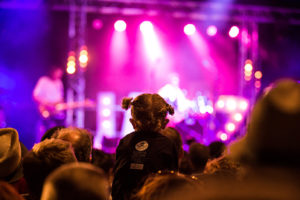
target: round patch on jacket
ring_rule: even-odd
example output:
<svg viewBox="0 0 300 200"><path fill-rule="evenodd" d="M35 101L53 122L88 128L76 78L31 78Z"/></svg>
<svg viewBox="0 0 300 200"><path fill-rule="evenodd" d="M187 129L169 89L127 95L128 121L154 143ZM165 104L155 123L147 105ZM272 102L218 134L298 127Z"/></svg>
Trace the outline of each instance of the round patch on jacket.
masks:
<svg viewBox="0 0 300 200"><path fill-rule="evenodd" d="M142 141L138 142L135 146L135 149L138 151L146 151L144 150L148 149L149 145L147 141Z"/></svg>

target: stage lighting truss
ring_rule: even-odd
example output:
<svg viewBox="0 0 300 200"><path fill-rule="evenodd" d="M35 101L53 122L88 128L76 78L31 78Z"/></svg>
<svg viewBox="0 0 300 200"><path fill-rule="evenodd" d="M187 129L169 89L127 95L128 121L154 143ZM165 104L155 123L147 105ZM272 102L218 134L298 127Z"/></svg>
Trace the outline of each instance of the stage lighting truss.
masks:
<svg viewBox="0 0 300 200"><path fill-rule="evenodd" d="M171 1L143 0L51 0L44 3L49 4L53 10L68 11L70 10L70 5L73 3L80 5L82 1L86 1L86 12L91 13L130 15L146 15L150 16L163 15L168 15L175 18L182 18L206 21L210 19L216 21L254 22L259 23L273 23L279 21L283 21L288 24L300 25L300 9L292 8L287 8L272 6L250 5L231 3L217 2L189 1L169 0ZM6 4L0 3L0 7L9 6ZM80 6L75 9L80 9Z"/></svg>

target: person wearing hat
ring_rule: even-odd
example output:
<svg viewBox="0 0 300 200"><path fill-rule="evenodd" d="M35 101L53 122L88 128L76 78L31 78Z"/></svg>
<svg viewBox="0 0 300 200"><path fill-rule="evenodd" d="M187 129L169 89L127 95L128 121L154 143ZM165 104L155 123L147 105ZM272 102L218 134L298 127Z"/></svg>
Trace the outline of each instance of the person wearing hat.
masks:
<svg viewBox="0 0 300 200"><path fill-rule="evenodd" d="M21 162L22 158L21 147L17 130L16 130L12 128L3 128L1 129L0 130L0 180L6 181L7 182L13 185L20 194L23 194L28 193L27 185L25 180L23 177L23 171Z"/></svg>

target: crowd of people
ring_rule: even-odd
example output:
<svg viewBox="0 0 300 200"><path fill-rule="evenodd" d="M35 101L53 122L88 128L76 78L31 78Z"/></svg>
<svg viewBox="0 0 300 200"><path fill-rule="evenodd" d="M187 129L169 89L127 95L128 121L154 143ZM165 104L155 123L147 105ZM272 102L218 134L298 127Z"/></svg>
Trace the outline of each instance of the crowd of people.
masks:
<svg viewBox="0 0 300 200"><path fill-rule="evenodd" d="M242 138L227 146L218 140L208 146L198 143L191 143L188 153L183 150L180 133L175 129L168 126L168 114L173 115L175 110L159 94L141 94L134 99L130 98L124 98L122 104L123 109L131 109L131 117L130 121L135 131L121 139L114 155L109 154L97 149L92 149L92 134L84 129L73 127L55 127L47 130L41 138L40 142L36 144L29 151L19 140L18 131L13 128L0 128L0 200L110 200L158 200L229 199L233 200L240 199L273 199L277 200L300 199L300 105L300 83L289 79L277 82L258 99L252 110L249 118L247 131Z"/></svg>

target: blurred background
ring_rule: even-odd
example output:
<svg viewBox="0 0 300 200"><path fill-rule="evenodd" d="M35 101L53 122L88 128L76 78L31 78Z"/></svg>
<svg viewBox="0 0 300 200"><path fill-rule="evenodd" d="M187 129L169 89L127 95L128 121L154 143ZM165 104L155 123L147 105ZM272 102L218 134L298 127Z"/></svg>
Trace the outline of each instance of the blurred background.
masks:
<svg viewBox="0 0 300 200"><path fill-rule="evenodd" d="M15 127L19 132L21 141L29 148L38 140L38 122L41 116L32 95L35 86L39 78L47 74L52 65L61 67L65 72L63 78L65 103L86 102L65 110L65 125L83 127L94 132L94 146L113 153L118 140L132 130L129 123L130 114L121 109L120 104L123 97L133 97L143 92L158 93L174 106L176 114L171 119L170 124L180 130L185 144L195 141L207 144L218 139L228 144L244 133L248 114L257 97L277 79L287 77L300 80L300 3L296 0L246 0L185 1L159 0L0 0L0 127ZM85 107L87 100L92 103Z"/></svg>

